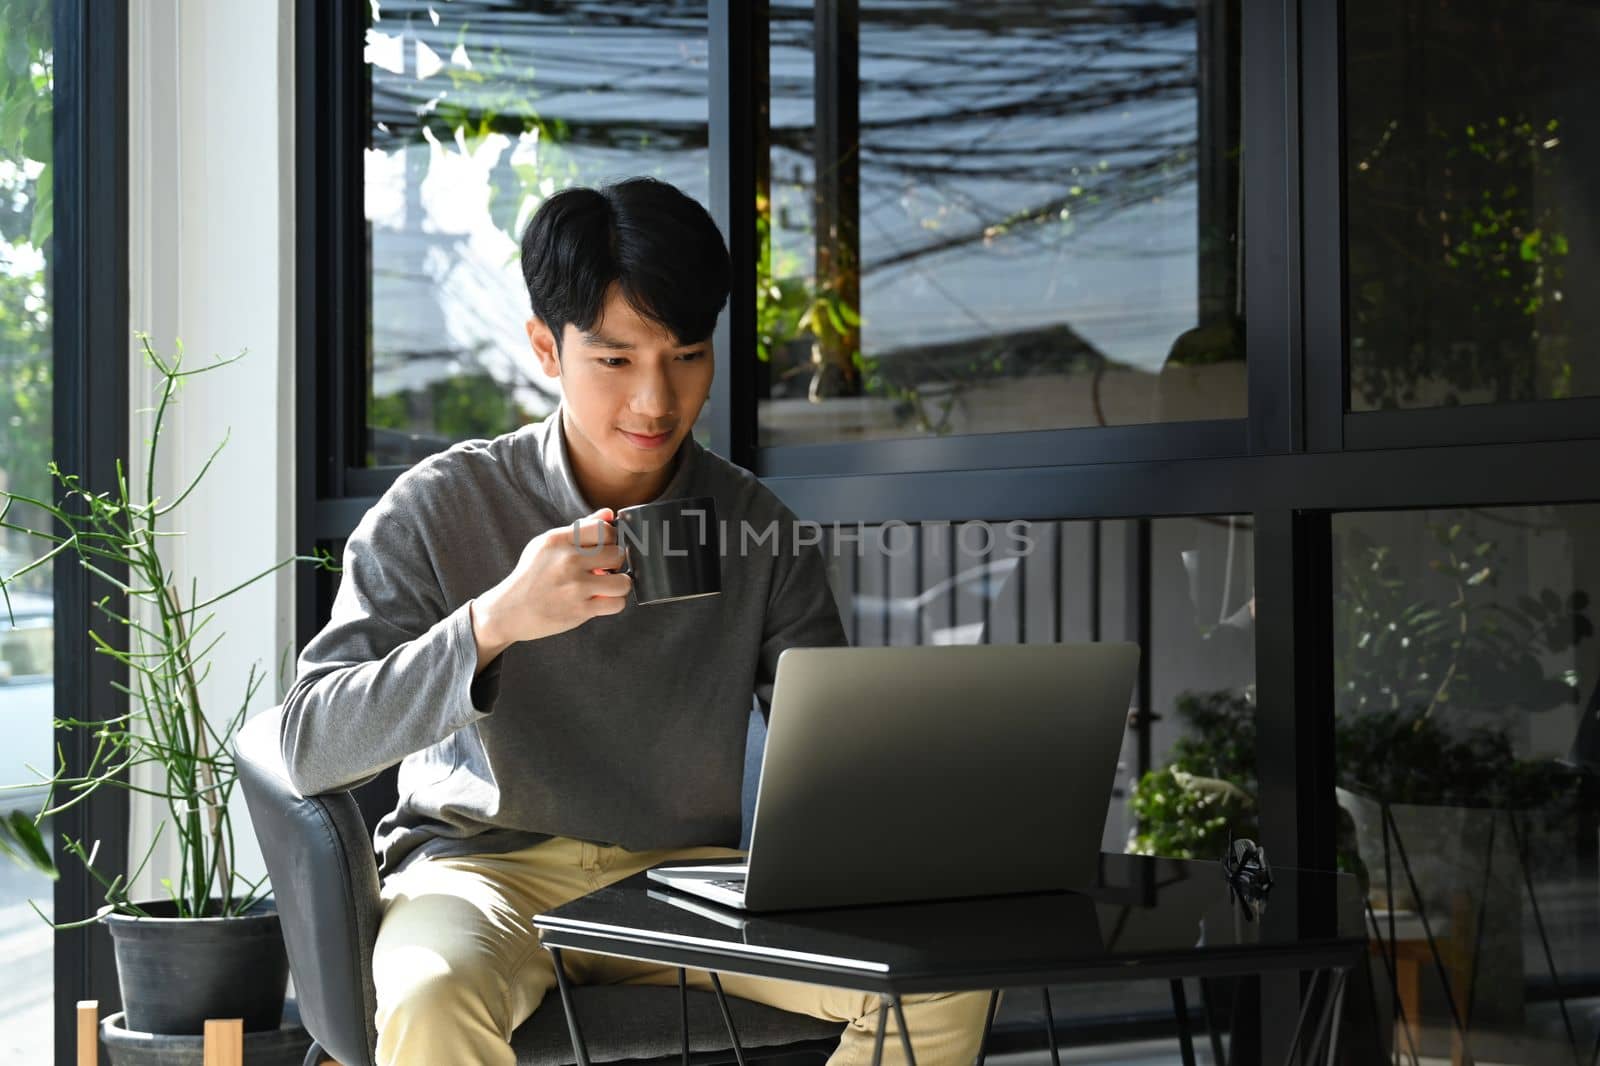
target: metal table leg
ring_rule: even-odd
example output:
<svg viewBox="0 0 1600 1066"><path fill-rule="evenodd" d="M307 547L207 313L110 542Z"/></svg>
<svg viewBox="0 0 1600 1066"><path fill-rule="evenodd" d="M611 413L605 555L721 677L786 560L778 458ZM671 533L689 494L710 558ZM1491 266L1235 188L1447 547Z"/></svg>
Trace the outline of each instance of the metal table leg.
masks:
<svg viewBox="0 0 1600 1066"><path fill-rule="evenodd" d="M915 1060L901 1002L899 997L895 997L892 1002L900 1032L901 1041L907 1062L907 1066L915 1066Z"/></svg>
<svg viewBox="0 0 1600 1066"><path fill-rule="evenodd" d="M1325 1066L1337 1066L1339 1037L1344 1011L1346 990L1354 972L1353 969L1345 969L1339 974L1332 1009L1332 1020L1328 1038Z"/></svg>
<svg viewBox="0 0 1600 1066"><path fill-rule="evenodd" d="M747 1066L743 1051L736 1030L729 1006L717 972L711 972L710 977L734 1050L738 1066Z"/></svg>
<svg viewBox="0 0 1600 1066"><path fill-rule="evenodd" d="M688 1010L688 1002L686 972L685 968L679 966L677 973L679 996L682 1066L689 1066L690 1056L690 1044Z"/></svg>
<svg viewBox="0 0 1600 1066"><path fill-rule="evenodd" d="M1184 986L1182 978L1173 978L1170 982L1171 997L1177 1023L1183 1066L1196 1066L1196 1061Z"/></svg>
<svg viewBox="0 0 1600 1066"><path fill-rule="evenodd" d="M1338 1052L1338 1033L1342 1022L1346 988L1353 969L1347 966L1334 969L1314 971L1305 995L1284 1066L1292 1066L1297 1062L1316 1062L1319 1058L1328 1066L1335 1066ZM1317 1005L1319 984L1323 986L1315 1027L1308 1040L1306 1030L1313 1006ZM1303 1049L1305 1057L1297 1059L1297 1053Z"/></svg>
<svg viewBox="0 0 1600 1066"><path fill-rule="evenodd" d="M1312 977L1306 990L1284 1066L1293 1066L1296 1060L1296 1054L1300 1048L1305 1027L1310 1014L1311 1008L1317 997L1317 991L1324 974L1324 970L1317 970L1312 972Z"/></svg>
<svg viewBox="0 0 1600 1066"><path fill-rule="evenodd" d="M889 998L885 995L880 995L880 1000L878 1016L878 1024L876 1032L872 1066L882 1066L882 1060L889 1010Z"/></svg>
<svg viewBox="0 0 1600 1066"><path fill-rule="evenodd" d="M1337 1042L1332 1032L1334 1022L1335 1005L1342 994L1345 971L1329 972L1317 1023L1306 1049L1309 1060L1313 1062L1329 1047Z"/></svg>
<svg viewBox="0 0 1600 1066"><path fill-rule="evenodd" d="M1042 986L1041 991L1045 1017L1045 1024L1051 1057L1052 1066L1060 1066L1059 1049L1054 1025L1052 1005L1048 986Z"/></svg>
<svg viewBox="0 0 1600 1066"><path fill-rule="evenodd" d="M1199 986L1209 1041L1215 1066L1227 1066L1227 1057L1224 1050L1219 1026L1212 997L1211 981L1205 978L1199 978Z"/></svg>
<svg viewBox="0 0 1600 1066"><path fill-rule="evenodd" d="M573 1045L577 1066L590 1066L590 1062L577 1017L569 981L565 972L561 948L548 947L552 956L557 984Z"/></svg>

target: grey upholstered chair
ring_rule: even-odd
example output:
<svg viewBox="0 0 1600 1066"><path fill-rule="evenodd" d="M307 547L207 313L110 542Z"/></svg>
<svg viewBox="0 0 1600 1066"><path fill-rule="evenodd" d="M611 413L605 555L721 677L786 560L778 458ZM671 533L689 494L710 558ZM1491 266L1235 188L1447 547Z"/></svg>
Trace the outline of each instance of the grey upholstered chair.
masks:
<svg viewBox="0 0 1600 1066"><path fill-rule="evenodd" d="M373 1066L376 1037L371 959L379 922L379 878L370 840L373 825L395 802L395 774L392 770L355 790L303 797L289 784L279 748L279 709L253 717L238 734L235 753L249 812L261 846L281 918L302 1021L316 1042L305 1060L311 1066L333 1058L343 1066ZM679 992L676 987L581 986L575 990L575 1006L592 1062L680 1060ZM836 1044L841 1026L730 997L730 1006L746 1058L811 1054L824 1058ZM575 1062L560 1000L552 995L512 1038L518 1063L551 1066ZM732 1061L731 1043L713 994L689 992L690 1049L696 1062Z"/></svg>

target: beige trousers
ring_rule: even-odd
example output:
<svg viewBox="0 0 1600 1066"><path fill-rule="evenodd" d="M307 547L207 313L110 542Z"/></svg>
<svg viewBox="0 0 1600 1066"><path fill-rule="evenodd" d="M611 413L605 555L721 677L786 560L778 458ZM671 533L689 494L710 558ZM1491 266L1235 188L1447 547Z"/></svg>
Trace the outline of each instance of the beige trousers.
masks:
<svg viewBox="0 0 1600 1066"><path fill-rule="evenodd" d="M556 986L552 957L541 945L529 918L666 860L738 857L740 853L719 847L638 853L559 837L513 853L420 860L384 882L384 912L373 957L377 997L378 1061L383 1066L514 1066L509 1037ZM731 974L721 977L727 994L848 1025L829 1066L866 1066L871 1060L880 1004L876 994ZM987 992L906 997L902 1005L918 1066L970 1066L978 1050L988 1001ZM677 985L675 967L568 951L563 956L567 973L576 983ZM904 1063L892 1010L885 1047L885 1063ZM690 986L710 990L709 975L690 970Z"/></svg>

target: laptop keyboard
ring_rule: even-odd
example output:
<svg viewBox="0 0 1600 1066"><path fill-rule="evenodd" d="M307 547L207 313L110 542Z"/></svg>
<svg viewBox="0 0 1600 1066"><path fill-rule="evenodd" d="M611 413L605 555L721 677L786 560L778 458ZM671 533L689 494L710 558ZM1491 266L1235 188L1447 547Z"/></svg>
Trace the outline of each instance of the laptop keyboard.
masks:
<svg viewBox="0 0 1600 1066"><path fill-rule="evenodd" d="M745 879L711 880L709 884L734 892L742 894L745 890Z"/></svg>

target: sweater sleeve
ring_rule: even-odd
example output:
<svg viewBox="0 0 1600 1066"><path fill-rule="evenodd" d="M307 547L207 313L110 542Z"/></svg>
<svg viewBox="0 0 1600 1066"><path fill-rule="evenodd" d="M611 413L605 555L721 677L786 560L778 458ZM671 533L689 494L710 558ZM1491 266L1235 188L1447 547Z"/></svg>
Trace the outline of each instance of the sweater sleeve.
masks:
<svg viewBox="0 0 1600 1066"><path fill-rule="evenodd" d="M763 718L769 715L779 655L787 648L841 646L848 644L822 552L814 545L795 545L789 536L796 527L794 516L785 512L781 526L784 531L776 557L774 578L766 616L758 664L755 697Z"/></svg>
<svg viewBox="0 0 1600 1066"><path fill-rule="evenodd" d="M290 782L304 796L358 784L412 753L430 747L491 711L498 692L499 658L476 676L477 650L469 612L470 601L449 609L425 543L396 499L404 491L399 483L367 513L345 544L342 576L328 624L308 643L298 659L296 677L283 703L280 743Z"/></svg>

